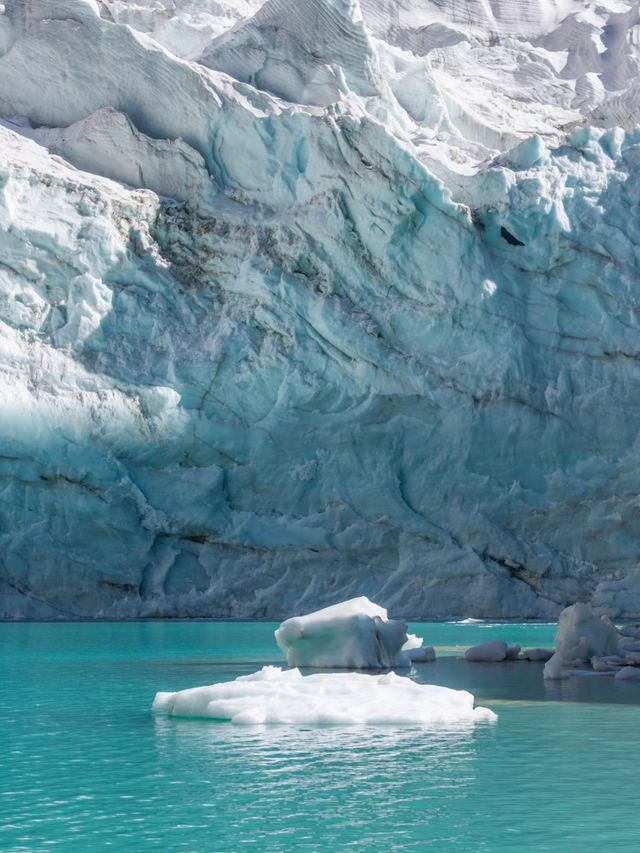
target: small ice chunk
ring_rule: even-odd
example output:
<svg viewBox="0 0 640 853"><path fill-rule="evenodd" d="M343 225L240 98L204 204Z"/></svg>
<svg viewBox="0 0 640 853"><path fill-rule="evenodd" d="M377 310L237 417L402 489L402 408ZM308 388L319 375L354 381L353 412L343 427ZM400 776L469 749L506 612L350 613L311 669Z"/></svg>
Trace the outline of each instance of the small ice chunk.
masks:
<svg viewBox="0 0 640 853"><path fill-rule="evenodd" d="M524 658L530 661L548 662L554 654L553 649L542 648L536 647L537 648L525 649L523 653Z"/></svg>
<svg viewBox="0 0 640 853"><path fill-rule="evenodd" d="M296 667L361 669L377 670L393 667L409 667L411 662L404 648L408 642L414 643L418 641L417 637L408 638L405 620L389 620L385 609L371 602L365 596L349 600L303 616L293 617L283 622L275 633L276 642L285 655L289 666Z"/></svg>
<svg viewBox="0 0 640 853"><path fill-rule="evenodd" d="M417 636L413 634L407 634L407 640L401 649L404 651L409 651L413 649L420 649L423 645L423 638Z"/></svg>
<svg viewBox="0 0 640 853"><path fill-rule="evenodd" d="M412 648L407 651L408 656L413 663L423 663L435 661L436 657L435 651L433 647L428 647L422 646L418 648Z"/></svg>
<svg viewBox="0 0 640 853"><path fill-rule="evenodd" d="M474 697L466 691L421 684L392 672L382 675L359 673L319 673L303 676L298 669L284 671L277 667L266 666L259 672L227 682L170 693L157 693L152 708L156 712L181 717L211 718L246 725L274 724L291 725L410 725L432 726L493 721L498 718L491 710L474 706Z"/></svg>
<svg viewBox="0 0 640 853"><path fill-rule="evenodd" d="M544 666L543 674L543 678L547 680L559 680L566 679L568 676L562 667L563 663L558 653L554 653Z"/></svg>
<svg viewBox="0 0 640 853"><path fill-rule="evenodd" d="M499 640L492 640L470 648L465 651L465 656L466 660L476 662L500 662L506 659L509 646L505 641Z"/></svg>
<svg viewBox="0 0 640 853"><path fill-rule="evenodd" d="M615 680L623 680L640 681L640 667L629 666L625 666L618 671L615 676Z"/></svg>
<svg viewBox="0 0 640 853"><path fill-rule="evenodd" d="M563 662L576 661L590 661L592 657L612 654L617 651L619 638L614 625L605 617L599 618L588 604L577 603L562 610L559 617L556 641L556 651Z"/></svg>
<svg viewBox="0 0 640 853"><path fill-rule="evenodd" d="M509 644L507 648L506 659L511 660L516 660L519 658L521 647L519 644Z"/></svg>

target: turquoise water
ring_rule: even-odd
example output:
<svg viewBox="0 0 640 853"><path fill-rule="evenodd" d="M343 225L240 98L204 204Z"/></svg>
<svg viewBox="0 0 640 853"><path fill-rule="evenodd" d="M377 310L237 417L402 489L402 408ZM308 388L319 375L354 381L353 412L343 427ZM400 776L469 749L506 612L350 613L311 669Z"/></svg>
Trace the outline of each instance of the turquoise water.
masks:
<svg viewBox="0 0 640 853"><path fill-rule="evenodd" d="M490 851L636 851L640 842L640 812L636 804L637 769L640 765L640 684L618 684L606 679L543 683L540 664L470 664L452 655L454 650L495 636L529 645L552 645L554 626L414 625L412 629L443 650L438 662L417 667L419 680L471 689L478 701L499 713L498 723L465 730L243 728L224 723L154 717L149 710L155 692L226 680L279 660L270 623L144 623L0 624L0 851L21 851L214 851Z"/></svg>

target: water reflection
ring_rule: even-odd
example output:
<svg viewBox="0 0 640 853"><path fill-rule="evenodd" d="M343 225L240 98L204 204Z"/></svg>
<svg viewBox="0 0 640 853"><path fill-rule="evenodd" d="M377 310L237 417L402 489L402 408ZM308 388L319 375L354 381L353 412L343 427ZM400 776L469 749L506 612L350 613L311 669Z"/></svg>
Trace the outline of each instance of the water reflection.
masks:
<svg viewBox="0 0 640 853"><path fill-rule="evenodd" d="M161 745L163 741L170 740L172 749L176 737L184 738L187 748L204 749L224 745L230 748L253 750L272 750L284 754L291 753L312 755L318 752L329 752L355 754L360 750L380 749L392 751L396 757L399 750L406 749L415 752L416 748L428 750L442 746L449 748L454 744L458 747L471 745L477 724L465 722L438 726L430 729L418 726L318 726L264 725L248 726L234 725L227 721L212 720L184 719L157 715L153 717L155 733Z"/></svg>
<svg viewBox="0 0 640 853"><path fill-rule="evenodd" d="M153 720L159 764L171 768L172 777L188 784L191 773L203 779L233 780L233 795L239 805L234 826L238 832L249 833L259 846L303 825L310 843L322 836L324 849L340 849L338 839L350 838L354 850L380 849L380 827L388 826L386 850L404 849L407 839L434 838L464 834L464 806L460 803L470 796L476 781L477 734L472 725L449 726L427 731L423 728L347 727L237 726L227 723L158 717ZM212 785L201 785L202 807L221 818L219 791ZM296 835L296 844L305 841ZM264 815L271 817L266 825Z"/></svg>
<svg viewBox="0 0 640 853"><path fill-rule="evenodd" d="M640 684L619 684L606 679L544 682L540 664L483 665L442 657L434 664L416 666L412 677L424 682L465 689L500 715L497 723L472 729L236 727L228 723L154 717L149 710L156 689L175 690L237 677L273 659L272 625L159 624L0 625L0 714L4 760L0 785L0 851L60 849L66 853L111 849L136 852L151 849L211 853L235 853L249 845L263 853L290 851L449 851L636 850L640 822L632 803L640 755ZM437 643L477 642L478 627L433 625L419 631ZM532 645L546 645L550 640L530 626L511 626L506 637Z"/></svg>

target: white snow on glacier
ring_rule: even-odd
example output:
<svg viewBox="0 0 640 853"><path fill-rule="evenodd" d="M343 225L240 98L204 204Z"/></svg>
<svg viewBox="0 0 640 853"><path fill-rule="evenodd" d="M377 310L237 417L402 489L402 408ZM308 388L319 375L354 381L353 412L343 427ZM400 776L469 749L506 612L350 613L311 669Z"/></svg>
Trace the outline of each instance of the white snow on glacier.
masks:
<svg viewBox="0 0 640 853"><path fill-rule="evenodd" d="M498 717L488 708L474 707L474 696L466 691L431 685L420 684L391 672L381 675L352 673L302 675L298 669L284 671L277 667L265 666L259 672L227 682L170 693L157 692L153 705L153 711L179 717L213 718L241 725L408 725L425 727L471 725L482 722L494 722Z"/></svg>
<svg viewBox="0 0 640 853"><path fill-rule="evenodd" d="M400 616L553 617L567 604L582 599L615 617L640 615L638 456L640 345L638 274L640 185L637 76L640 59L640 15L638 2L570 0L303 0L48 0L5 0L0 20L0 617L190 615L278 617L366 594Z"/></svg>

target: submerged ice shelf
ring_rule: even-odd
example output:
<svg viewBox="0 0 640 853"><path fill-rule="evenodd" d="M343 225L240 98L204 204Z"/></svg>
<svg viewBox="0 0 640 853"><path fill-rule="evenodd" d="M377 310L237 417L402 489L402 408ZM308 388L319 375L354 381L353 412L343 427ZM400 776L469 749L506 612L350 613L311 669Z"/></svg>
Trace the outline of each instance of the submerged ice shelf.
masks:
<svg viewBox="0 0 640 853"><path fill-rule="evenodd" d="M637 6L605 0L596 6L581 0L469 4L415 0L401 6L370 0L231 0L220 4L88 0L8 1L0 16L0 616L284 616L364 592L401 616L554 618L565 605L584 597L612 617L640 615L637 441L640 424L639 174Z"/></svg>

